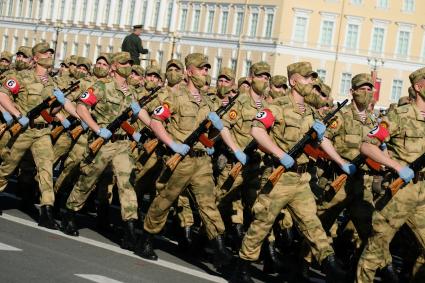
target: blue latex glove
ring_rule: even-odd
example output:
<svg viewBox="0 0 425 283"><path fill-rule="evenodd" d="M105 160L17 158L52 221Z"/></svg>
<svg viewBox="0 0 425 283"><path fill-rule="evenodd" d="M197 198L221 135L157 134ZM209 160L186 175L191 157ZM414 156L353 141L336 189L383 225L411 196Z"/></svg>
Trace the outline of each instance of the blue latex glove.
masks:
<svg viewBox="0 0 425 283"><path fill-rule="evenodd" d="M25 116L23 116L19 118L18 121L19 124L24 127L27 127L29 123L29 118Z"/></svg>
<svg viewBox="0 0 425 283"><path fill-rule="evenodd" d="M59 89L55 88L53 92L53 94L56 98L58 102L62 105L66 104L65 103L65 97L63 92Z"/></svg>
<svg viewBox="0 0 425 283"><path fill-rule="evenodd" d="M184 156L189 152L190 148L189 146L185 144L177 143L173 141L170 145L170 147L174 152L179 154L183 156Z"/></svg>
<svg viewBox="0 0 425 283"><path fill-rule="evenodd" d="M214 147L206 147L205 150L209 156L213 155L215 151Z"/></svg>
<svg viewBox="0 0 425 283"><path fill-rule="evenodd" d="M100 128L96 134L100 137L101 137L106 140L109 140L110 139L112 135L111 131L106 128Z"/></svg>
<svg viewBox="0 0 425 283"><path fill-rule="evenodd" d="M13 118L9 112L5 111L3 112L2 113L3 117L8 127L9 126L13 123Z"/></svg>
<svg viewBox="0 0 425 283"><path fill-rule="evenodd" d="M399 176L406 184L410 182L414 177L414 172L410 167L406 166L405 166L398 172Z"/></svg>
<svg viewBox="0 0 425 283"><path fill-rule="evenodd" d="M141 110L141 108L138 102L134 101L132 102L131 102L130 106L132 110L133 114L133 117L137 117L139 113Z"/></svg>
<svg viewBox="0 0 425 283"><path fill-rule="evenodd" d="M243 152L240 150L238 150L234 152L234 154L237 159L241 164L245 165L247 162L247 155Z"/></svg>
<svg viewBox="0 0 425 283"><path fill-rule="evenodd" d="M219 131L221 131L223 128L224 127L222 122L220 118L216 113L217 112L210 112L207 117L211 121L213 126Z"/></svg>
<svg viewBox="0 0 425 283"><path fill-rule="evenodd" d="M62 126L66 129L68 129L71 125L70 121L67 119L63 119L65 120L61 121Z"/></svg>
<svg viewBox="0 0 425 283"><path fill-rule="evenodd" d="M88 129L88 125L83 121L81 121L81 125L84 131L86 131Z"/></svg>
<svg viewBox="0 0 425 283"><path fill-rule="evenodd" d="M316 120L313 125L312 127L315 131L317 133L317 137L318 141L322 141L323 138L326 130L326 126L321 122L317 120Z"/></svg>
<svg viewBox="0 0 425 283"><path fill-rule="evenodd" d="M137 142L139 142L141 138L141 134L138 132L134 132L132 136L133 140Z"/></svg>
<svg viewBox="0 0 425 283"><path fill-rule="evenodd" d="M386 143L383 143L378 147L383 151L387 149L387 144Z"/></svg>
<svg viewBox="0 0 425 283"><path fill-rule="evenodd" d="M291 168L294 164L295 162L293 158L289 155L285 153L284 154L280 159L281 160L279 160L282 165L287 169Z"/></svg>
<svg viewBox="0 0 425 283"><path fill-rule="evenodd" d="M354 164L350 163L344 163L341 167L341 168L346 174L351 176L352 175L356 172L356 166Z"/></svg>

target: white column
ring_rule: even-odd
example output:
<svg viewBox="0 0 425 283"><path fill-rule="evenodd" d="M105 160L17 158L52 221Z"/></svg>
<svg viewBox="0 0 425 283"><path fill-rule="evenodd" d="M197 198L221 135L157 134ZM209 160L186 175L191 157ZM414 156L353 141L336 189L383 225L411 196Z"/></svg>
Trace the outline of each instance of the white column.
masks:
<svg viewBox="0 0 425 283"><path fill-rule="evenodd" d="M71 16L72 16L71 10L70 10L72 2L72 0L66 0L65 2L64 17L64 21L68 21L72 20Z"/></svg>
<svg viewBox="0 0 425 283"><path fill-rule="evenodd" d="M48 12L49 7L47 6L48 2L49 1L45 0L43 2L40 1L38 7L39 5L39 9L41 9L41 20L44 21L46 20L47 10ZM43 5L44 6L40 7L42 2L43 3Z"/></svg>
<svg viewBox="0 0 425 283"><path fill-rule="evenodd" d="M172 0L173 2L172 16L171 18L170 31L168 32L174 32L176 31L178 27L178 23L177 14L179 9L178 9L179 7L177 3L177 0Z"/></svg>
<svg viewBox="0 0 425 283"><path fill-rule="evenodd" d="M86 18L84 19L83 20L85 24L90 24L88 23L92 22L92 15L94 7L93 8L94 2L93 0L88 0L87 5L87 7ZM98 9L97 7L96 9Z"/></svg>
<svg viewBox="0 0 425 283"><path fill-rule="evenodd" d="M164 27L164 21L166 18L168 11L168 2L167 0L164 0L160 1L159 13L158 16L159 18L157 22L156 30L162 30ZM163 12L164 11L166 12Z"/></svg>
<svg viewBox="0 0 425 283"><path fill-rule="evenodd" d="M101 0L99 3L99 7L95 7L95 9L93 9L93 12L96 13L96 21L95 19L96 26L99 26L101 22L104 13L105 5L106 7L106 2L105 0ZM95 10L96 8L97 10L97 11Z"/></svg>
<svg viewBox="0 0 425 283"><path fill-rule="evenodd" d="M83 0L78 0L76 1L75 14L75 20L74 18L73 23L77 24L80 20L81 18L82 8L81 1Z"/></svg>
<svg viewBox="0 0 425 283"><path fill-rule="evenodd" d="M120 27L124 27L127 23L127 18L129 14L128 11L130 7L130 5L129 0L123 0L122 12L120 16L121 17L120 22Z"/></svg>
<svg viewBox="0 0 425 283"><path fill-rule="evenodd" d="M112 26L115 21L114 22L115 18L115 17L117 6L116 0L112 0L111 2L109 16L108 20L108 24L106 25L111 26Z"/></svg>
<svg viewBox="0 0 425 283"><path fill-rule="evenodd" d="M157 1L150 0L152 1L147 1L147 8L145 22L145 28L148 29L152 26L152 19L153 7L156 2Z"/></svg>
<svg viewBox="0 0 425 283"><path fill-rule="evenodd" d="M59 16L59 10L60 2L62 1L52 1L51 5L54 5L53 14L51 16L53 22L56 22L58 20Z"/></svg>
<svg viewBox="0 0 425 283"><path fill-rule="evenodd" d="M135 10L133 19L131 19L130 25L132 26L138 24L142 24L139 19L143 16L142 15L141 10L143 6L143 2L142 0L139 0L135 1ZM137 23L136 21L137 18Z"/></svg>

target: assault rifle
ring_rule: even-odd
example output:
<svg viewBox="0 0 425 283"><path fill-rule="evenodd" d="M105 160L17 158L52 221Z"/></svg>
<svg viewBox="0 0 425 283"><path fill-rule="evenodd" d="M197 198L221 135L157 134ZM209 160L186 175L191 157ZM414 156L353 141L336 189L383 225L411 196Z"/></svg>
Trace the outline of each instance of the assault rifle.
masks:
<svg viewBox="0 0 425 283"><path fill-rule="evenodd" d="M58 125L52 129L51 134L52 140L55 141L58 139L61 134L65 131L65 127L62 125ZM71 125L68 129L70 130L74 128L78 125L79 121L78 119L72 116L70 116L67 118Z"/></svg>
<svg viewBox="0 0 425 283"><path fill-rule="evenodd" d="M301 154L304 149L306 145L317 139L317 135L314 129L311 127L301 140L296 143L287 153L289 155L294 159L295 159ZM283 165L279 165L272 173L269 177L267 182L263 188L262 193L268 194L276 184L279 180L281 176L286 170ZM325 116L322 122L328 127L331 120L336 114L348 101L346 98L343 102L338 104L337 108Z"/></svg>
<svg viewBox="0 0 425 283"><path fill-rule="evenodd" d="M204 136L206 138L205 134L212 125L211 121L207 118L201 122L197 129L193 132L184 140L183 144L188 145L191 149L195 145L198 140L205 145L202 141ZM166 162L166 168L170 173L173 172L176 167L183 158L180 154L176 153ZM230 99L228 105L222 105L216 112L220 118L227 112L232 108L236 101L238 95L237 95Z"/></svg>
<svg viewBox="0 0 425 283"><path fill-rule="evenodd" d="M53 121L53 117L46 111L46 109L53 106L56 101L56 97L55 96L51 96L43 100L40 104L36 106L27 113L27 117L29 118L30 122L32 121L41 115L46 122L50 123ZM72 82L69 87L61 90L64 94L66 96L68 95L76 89L79 85L80 81L78 80L73 82ZM17 122L15 122L10 128L10 130L12 137L16 136L22 129L22 125Z"/></svg>
<svg viewBox="0 0 425 283"><path fill-rule="evenodd" d="M126 121L131 118L133 113L131 107L127 107L124 111L107 126L107 128L113 135L120 127L129 135L133 135L135 129ZM151 90L150 94L141 98L138 102L142 108L143 107L157 96L156 92L162 88L159 86L152 90ZM101 137L99 137L88 146L92 154L94 155L98 152L105 142L105 140Z"/></svg>

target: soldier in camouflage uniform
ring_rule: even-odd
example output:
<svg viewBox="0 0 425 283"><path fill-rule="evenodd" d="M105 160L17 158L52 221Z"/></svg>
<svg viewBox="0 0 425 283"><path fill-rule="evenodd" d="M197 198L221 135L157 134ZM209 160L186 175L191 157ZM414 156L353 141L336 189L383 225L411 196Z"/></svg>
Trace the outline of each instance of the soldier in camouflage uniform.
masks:
<svg viewBox="0 0 425 283"><path fill-rule="evenodd" d="M280 75L276 75L270 78L270 91L269 93L272 98L276 98L279 97L284 96L287 90L288 90L287 79L285 76Z"/></svg>
<svg viewBox="0 0 425 283"><path fill-rule="evenodd" d="M425 248L425 193L424 170L415 172L407 166L424 153L425 147L425 67L412 72L409 77L412 87L416 93L416 101L397 108L388 114L389 136L385 141L387 147L391 155L384 154L378 146L383 142L374 138L366 137L360 149L363 154L370 157L389 168L393 169L404 182L406 186L399 190L389 201L382 210L374 212L372 220L372 234L362 254L358 265L356 282L374 282L375 273L378 268L384 269L383 278L385 282L397 282L398 278L393 269L389 246L392 239L401 226L405 223L412 229L421 247L421 255L414 272L420 268L424 269L423 252ZM373 136L382 129L378 128L371 132ZM416 282L423 282L425 278L415 278Z"/></svg>
<svg viewBox="0 0 425 283"><path fill-rule="evenodd" d="M0 89L0 104L25 128L29 126L29 128L22 130L14 142L9 144L3 155L3 161L0 167L0 191L4 190L8 182L7 177L16 169L27 150L31 150L37 169L37 178L41 195L41 202L39 225L52 229L57 229L57 225L53 219L52 208L54 200L52 168L53 152L50 136L50 130L49 125L41 116L31 121L24 115L33 108L38 105L45 99L54 95L57 101L63 105L65 101L63 93L57 89L53 81L48 75L47 70L52 67L53 61L50 54L52 50L47 43L39 43L32 48L32 54L36 65L34 70L23 70L17 73L15 77L10 77L6 78L6 82Z"/></svg>
<svg viewBox="0 0 425 283"><path fill-rule="evenodd" d="M238 81L238 88L239 92L243 94L244 93L248 93L250 88L250 83L247 77L241 77Z"/></svg>
<svg viewBox="0 0 425 283"><path fill-rule="evenodd" d="M11 52L7 51L4 51L0 53L0 75L11 68L12 59L13 55Z"/></svg>
<svg viewBox="0 0 425 283"><path fill-rule="evenodd" d="M224 225L214 201L211 157L207 156L205 147L199 142L194 145L193 149L182 143L188 135L190 135L207 116L214 116L215 105L202 95L200 89L205 86L206 76L210 65L204 55L199 53L192 53L187 56L185 60L188 79L188 85L179 85L179 91L169 93L161 105L156 108L152 117L151 127L157 137L175 153L185 157L176 167L170 176L162 175L157 182L158 194L152 203L145 218L143 237L135 253L147 259L156 260L157 256L153 250L152 237L161 231L165 224L171 206L185 188L189 187L195 196L199 209L199 213L204 225L208 238L215 242L215 257L216 263L225 263L229 261L231 256L225 247L223 241ZM168 118L170 121L166 130L163 124ZM165 156L166 161L169 158Z"/></svg>
<svg viewBox="0 0 425 283"><path fill-rule="evenodd" d="M316 131L321 146L347 173L351 173L354 166L346 162L337 154L329 141L324 138L326 127L320 121L314 121L312 111L308 105L304 104L304 97L311 92L313 79L317 77L317 73L313 72L309 62L298 62L288 66L288 75L291 88L290 94L274 101L272 105L258 113L253 123L251 133L255 139L264 150L272 154L287 169L270 192L262 191L259 195L253 207L254 219L245 235L239 254L240 261L232 282L253 282L248 271L250 263L258 259L262 242L270 231L275 220L283 207L287 207L295 219L296 225L315 251L316 259L322 266L329 281L344 281L345 273L336 260L332 248L327 241L327 237L316 214L316 206L314 198L309 186L310 175L306 172L308 159L306 155L302 154L294 160L287 152L296 144L311 127ZM254 89L263 87L252 84ZM263 190L267 190L268 186L264 186ZM271 130L271 136L266 132Z"/></svg>
<svg viewBox="0 0 425 283"><path fill-rule="evenodd" d="M120 129L113 135L106 127L130 105L137 107L134 95L134 89L128 85L126 79L130 74L132 61L128 52L114 53L111 67L114 74L110 80L98 81L83 94L77 104L77 112L81 118L95 134L90 136L88 140L93 140L97 136L102 138L106 141L95 156L90 156L88 147L85 154L86 159L80 165L81 174L66 203L67 212L62 225L63 231L67 234L77 236L78 232L75 221L75 213L82 208L98 178L110 163L117 181L118 191L120 197L122 218L125 223L123 240L121 246L127 249L134 249L136 237L135 232L135 223L138 218L137 213L137 198L132 184L134 176L134 161L130 151L130 141L127 135Z"/></svg>

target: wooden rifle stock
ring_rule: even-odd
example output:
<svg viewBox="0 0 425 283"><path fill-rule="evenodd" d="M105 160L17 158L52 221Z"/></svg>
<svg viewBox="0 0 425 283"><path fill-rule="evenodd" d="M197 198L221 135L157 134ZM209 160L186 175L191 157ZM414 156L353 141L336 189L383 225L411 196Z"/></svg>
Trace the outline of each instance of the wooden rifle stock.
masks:
<svg viewBox="0 0 425 283"><path fill-rule="evenodd" d="M80 125L79 125L74 128L74 129L70 131L71 138L75 141L77 140L84 131L83 127Z"/></svg>
<svg viewBox="0 0 425 283"><path fill-rule="evenodd" d="M59 136L63 133L65 129L64 126L60 125L62 126L58 126L53 129L52 128L51 135L52 139L55 141L57 140Z"/></svg>
<svg viewBox="0 0 425 283"><path fill-rule="evenodd" d="M99 137L89 145L89 148L92 154L95 155L100 149L106 140L101 137Z"/></svg>
<svg viewBox="0 0 425 283"><path fill-rule="evenodd" d="M147 142L143 145L143 147L146 153L150 155L150 153L151 155L157 146L158 146L159 142L157 138L156 138L154 139L153 139Z"/></svg>
<svg viewBox="0 0 425 283"><path fill-rule="evenodd" d="M0 137L2 137L5 131L6 131L8 127L6 123L5 123L1 125L0 126Z"/></svg>
<svg viewBox="0 0 425 283"><path fill-rule="evenodd" d="M398 178L390 184L389 188L391 192L391 196L394 196L401 188L404 184L403 178L402 180L400 177Z"/></svg>
<svg viewBox="0 0 425 283"><path fill-rule="evenodd" d="M184 157L176 152L166 163L167 168L172 172L176 167L182 159Z"/></svg>

